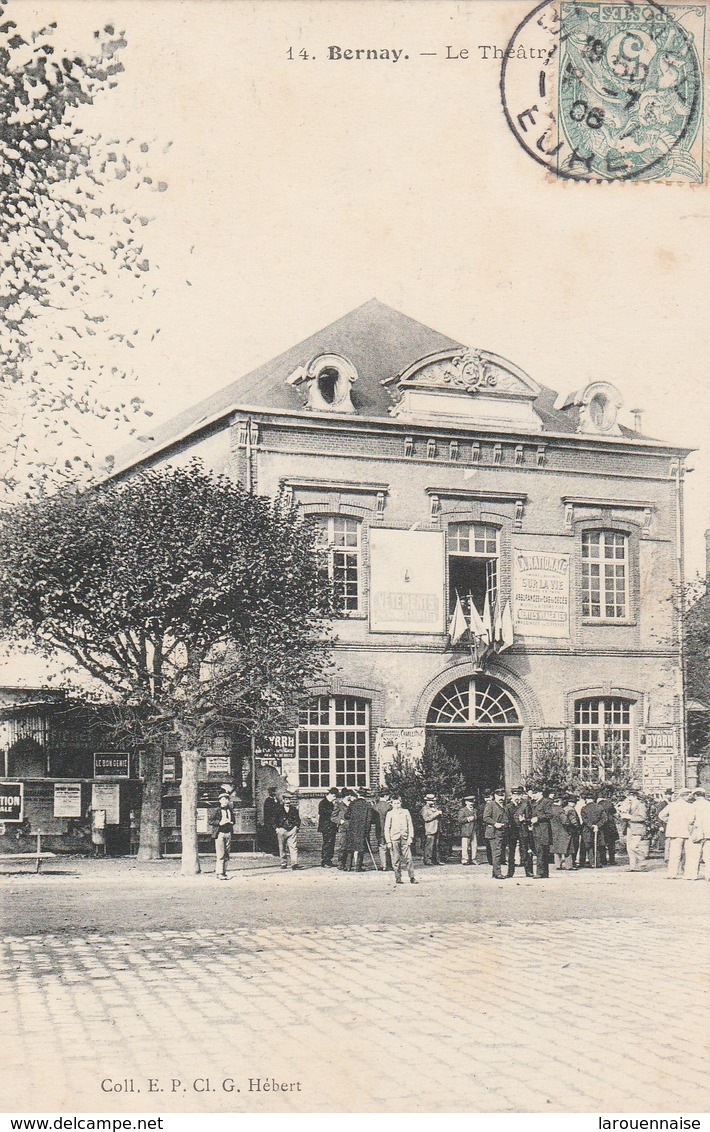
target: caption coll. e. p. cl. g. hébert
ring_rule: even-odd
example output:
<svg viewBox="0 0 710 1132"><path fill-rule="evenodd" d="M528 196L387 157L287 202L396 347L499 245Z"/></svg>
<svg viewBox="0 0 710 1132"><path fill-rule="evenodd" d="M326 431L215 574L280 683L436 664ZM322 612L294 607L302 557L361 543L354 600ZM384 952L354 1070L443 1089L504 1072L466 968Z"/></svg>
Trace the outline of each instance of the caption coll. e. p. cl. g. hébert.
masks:
<svg viewBox="0 0 710 1132"><path fill-rule="evenodd" d="M272 1076L239 1078L202 1076L191 1078L166 1078L148 1077L144 1079L132 1077L118 1078L104 1077L99 1084L103 1093L145 1093L152 1094L165 1093L170 1094L197 1093L201 1094L221 1092L274 1093L302 1093L302 1082L283 1080Z"/></svg>

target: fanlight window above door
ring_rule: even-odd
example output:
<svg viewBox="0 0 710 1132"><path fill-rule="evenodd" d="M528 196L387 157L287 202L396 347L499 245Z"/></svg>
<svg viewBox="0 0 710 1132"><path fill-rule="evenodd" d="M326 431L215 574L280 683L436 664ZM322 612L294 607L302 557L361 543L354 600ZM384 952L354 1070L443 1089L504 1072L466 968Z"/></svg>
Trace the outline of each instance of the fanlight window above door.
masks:
<svg viewBox="0 0 710 1132"><path fill-rule="evenodd" d="M509 693L494 680L478 677L460 679L447 686L438 693L431 706L427 720L428 724L434 726L493 726L516 725L520 723L518 711Z"/></svg>

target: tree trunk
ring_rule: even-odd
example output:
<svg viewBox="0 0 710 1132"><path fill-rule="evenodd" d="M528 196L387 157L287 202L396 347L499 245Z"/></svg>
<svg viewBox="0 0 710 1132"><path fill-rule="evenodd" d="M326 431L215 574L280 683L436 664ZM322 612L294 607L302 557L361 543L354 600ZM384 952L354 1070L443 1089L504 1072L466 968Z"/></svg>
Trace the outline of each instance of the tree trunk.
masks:
<svg viewBox="0 0 710 1132"><path fill-rule="evenodd" d="M139 848L137 858L141 861L157 860L161 858L160 839L161 805L162 799L162 753L159 747L153 744L145 748L143 765L144 777L140 822Z"/></svg>
<svg viewBox="0 0 710 1132"><path fill-rule="evenodd" d="M185 876L197 875L201 872L198 852L196 819L199 752L194 750L182 750L182 769L181 798L182 802L181 823L182 855L181 874Z"/></svg>

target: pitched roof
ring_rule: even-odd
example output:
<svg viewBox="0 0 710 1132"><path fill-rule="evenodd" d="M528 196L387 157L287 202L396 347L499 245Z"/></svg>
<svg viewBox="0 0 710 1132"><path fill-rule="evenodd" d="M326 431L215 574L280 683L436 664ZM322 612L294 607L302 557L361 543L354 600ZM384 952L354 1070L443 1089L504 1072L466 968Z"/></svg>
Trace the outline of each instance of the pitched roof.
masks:
<svg viewBox="0 0 710 1132"><path fill-rule="evenodd" d="M239 406L306 413L300 392L286 381L290 374L319 355L330 353L342 355L353 363L359 375L350 393L358 416L390 418L391 396L381 382L397 375L418 360L439 351L462 349L465 345L397 311L375 299L371 299L323 329L152 430L150 435L122 450L116 457L116 469L127 468L159 449L198 430ZM555 410L556 391L543 387L534 405L546 431L575 434L577 425L576 409ZM639 439L638 435L622 427L622 435Z"/></svg>

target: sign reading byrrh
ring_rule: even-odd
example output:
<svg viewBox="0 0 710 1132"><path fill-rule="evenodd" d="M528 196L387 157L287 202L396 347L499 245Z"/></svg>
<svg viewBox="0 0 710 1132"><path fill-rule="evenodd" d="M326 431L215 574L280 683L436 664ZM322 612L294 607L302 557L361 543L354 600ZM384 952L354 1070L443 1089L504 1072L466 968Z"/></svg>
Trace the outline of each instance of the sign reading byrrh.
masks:
<svg viewBox="0 0 710 1132"><path fill-rule="evenodd" d="M375 632L414 633L444 633L444 545L442 532L434 532L370 528L370 629Z"/></svg>
<svg viewBox="0 0 710 1132"><path fill-rule="evenodd" d="M674 768L678 740L677 727L670 725L665 726L651 726L643 728L639 731L639 744L642 766L644 791L651 793L666 789L674 785Z"/></svg>
<svg viewBox="0 0 710 1132"><path fill-rule="evenodd" d="M570 634L569 609L569 593L570 555L566 553L554 553L531 550L515 550L514 555L514 632L522 636L568 638Z"/></svg>

